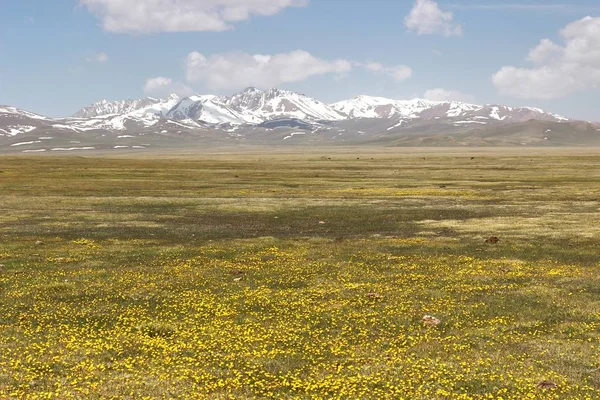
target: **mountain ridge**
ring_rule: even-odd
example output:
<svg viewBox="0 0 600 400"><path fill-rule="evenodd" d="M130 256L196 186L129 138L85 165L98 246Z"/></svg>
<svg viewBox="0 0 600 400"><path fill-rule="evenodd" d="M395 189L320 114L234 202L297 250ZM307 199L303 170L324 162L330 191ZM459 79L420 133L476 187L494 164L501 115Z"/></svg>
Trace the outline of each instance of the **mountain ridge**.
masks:
<svg viewBox="0 0 600 400"><path fill-rule="evenodd" d="M364 118L406 118L413 119L421 117L430 118L442 117L455 118L463 115L471 118L471 123L476 123L476 118L515 121L521 122L531 119L537 119L559 121L569 121L573 120L533 107L514 107L493 104L479 105L455 101L436 101L424 99L396 100L383 97L360 95L352 99L327 104L300 93L273 88L264 91L253 87L249 87L244 90L231 96L203 95L195 95L182 98L172 93L167 100L148 97L142 99L109 101L103 100L81 109L74 114L72 118L93 117L133 113L141 109L164 103L173 98L186 103L188 112L173 109L161 113L162 117L178 120L191 119L212 124L226 123L231 124L258 124L280 118L292 118L311 121L325 120L330 121ZM209 110L202 110L207 106L222 117L212 115ZM426 111L428 115L420 115ZM445 114L441 111L446 107Z"/></svg>
<svg viewBox="0 0 600 400"><path fill-rule="evenodd" d="M403 146L438 145L464 146L525 145L557 146L564 145L600 145L600 125L573 120L532 107L513 107L502 105L479 105L454 101L435 101L423 99L400 100L364 95L331 104L327 104L303 94L279 89L262 90L250 87L231 96L197 95L182 97L171 95L164 99L150 97L139 99L113 101L103 100L82 108L72 116L61 118L52 118L7 106L0 106L0 151L38 152L143 149L151 147L180 147L236 144L240 145L251 144L351 144Z"/></svg>

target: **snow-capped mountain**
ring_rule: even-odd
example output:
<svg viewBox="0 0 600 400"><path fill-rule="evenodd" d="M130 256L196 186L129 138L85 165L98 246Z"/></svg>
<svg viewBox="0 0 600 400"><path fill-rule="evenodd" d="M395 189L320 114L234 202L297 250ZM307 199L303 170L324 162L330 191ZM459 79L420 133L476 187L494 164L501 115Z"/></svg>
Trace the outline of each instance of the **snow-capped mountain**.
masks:
<svg viewBox="0 0 600 400"><path fill-rule="evenodd" d="M139 132L156 134L175 132L220 132L227 135L242 131L247 132L271 131L280 128L298 129L346 138L352 135L402 134L408 132L464 132L471 129L488 128L534 120L552 123L574 122L563 117L534 108L516 108L498 105L477 105L451 101L433 101L421 99L405 100L394 100L380 97L362 96L329 105L302 94L278 89L261 90L254 88L248 88L232 96L196 95L182 98L174 94L165 99L147 98L135 100L115 101L104 100L81 109L71 117L54 119L7 106L0 106L0 137L11 137L21 134L39 134L44 137L54 132L88 133L104 135L108 132Z"/></svg>
<svg viewBox="0 0 600 400"><path fill-rule="evenodd" d="M51 119L40 115L13 107L5 106L0 106L0 137L10 137L29 132L41 127L48 126Z"/></svg>
<svg viewBox="0 0 600 400"><path fill-rule="evenodd" d="M103 100L81 109L72 116L75 118L90 118L111 115L121 115L138 111L146 110L150 112L160 112L169 111L175 103L179 101L179 96L173 94L167 99L157 99L149 97L147 98L134 100L114 101Z"/></svg>
<svg viewBox="0 0 600 400"><path fill-rule="evenodd" d="M93 104L80 110L71 117L64 119L65 123L74 129L83 131L103 129L106 130L125 130L129 127L149 127L154 125L164 117L180 100L179 96L172 94L166 99L156 99L150 97L136 100L114 101L103 100Z"/></svg>
<svg viewBox="0 0 600 400"><path fill-rule="evenodd" d="M125 130L129 127L151 127L163 119L188 123L193 126L244 125L256 125L274 120L291 119L314 123L321 121L340 121L358 119L387 119L393 122L392 127L398 127L408 121L416 120L453 123L458 126L472 124L485 125L499 123L525 122L532 119L537 120L562 122L568 119L533 108L517 108L495 105L477 105L452 101L434 101L422 99L404 100L395 100L381 97L361 96L329 105L299 93L277 89L261 90L251 87L232 96L196 95L181 99L175 94L166 99L150 98L112 102L104 100L82 109L65 121L75 129L86 130L98 129Z"/></svg>
<svg viewBox="0 0 600 400"><path fill-rule="evenodd" d="M442 102L437 102L419 99L410 100L406 101L361 95L353 99L339 102L332 104L331 107L350 118L390 118L394 117L407 118L418 118L419 113L431 108L438 106Z"/></svg>
<svg viewBox="0 0 600 400"><path fill-rule="evenodd" d="M412 120L416 119L427 120L452 119L454 123L461 124L471 123L486 124L501 121L506 123L511 122L523 122L531 119L561 122L569 119L554 114L550 114L535 108L517 108L493 105L477 105L453 101L435 101L420 99L406 100L395 100L379 97L359 96L353 99L339 102L330 105L335 109L351 118L391 118L403 120Z"/></svg>
<svg viewBox="0 0 600 400"><path fill-rule="evenodd" d="M191 96L183 99L164 115L167 119L178 120L190 120L202 123L211 124L230 124L234 125L249 124L257 124L263 122L261 118L254 114L245 110L236 110L231 107L224 98L212 95L205 95L203 96Z"/></svg>
<svg viewBox="0 0 600 400"><path fill-rule="evenodd" d="M0 116L7 118L10 116L18 118L27 118L41 120L50 120L50 118L23 110L19 109L15 107L5 106L0 105Z"/></svg>
<svg viewBox="0 0 600 400"><path fill-rule="evenodd" d="M166 100L151 98L121 101L102 101L81 109L67 120L75 127L82 130L103 129L126 130L128 125L143 126L152 126L163 118L179 121L188 121L193 124L212 125L226 124L231 125L257 124L278 119L298 119L308 121L339 121L348 117L331 107L317 100L298 93L276 89L264 91L253 88L249 88L230 97L210 95L195 95L181 99L173 94Z"/></svg>
<svg viewBox="0 0 600 400"><path fill-rule="evenodd" d="M113 102L105 100L84 108L69 118L51 118L7 106L0 106L0 152L45 153L107 151L140 151L144 149L177 148L261 144L309 145L315 143L367 145L416 146L600 146L600 125L582 121L575 121L534 108L497 105L479 105L450 101L433 101L421 99L396 100L379 97L361 96L329 105L301 94L277 89L263 90L249 88L232 96L198 95L181 98L173 94L165 99L148 98Z"/></svg>
<svg viewBox="0 0 600 400"><path fill-rule="evenodd" d="M251 87L229 98L222 98L223 101L232 108L240 112L249 112L265 121L283 118L293 118L308 121L316 121L320 120L335 121L342 120L348 117L344 114L339 112L330 106L313 98L294 92L276 89L271 89L264 91Z"/></svg>

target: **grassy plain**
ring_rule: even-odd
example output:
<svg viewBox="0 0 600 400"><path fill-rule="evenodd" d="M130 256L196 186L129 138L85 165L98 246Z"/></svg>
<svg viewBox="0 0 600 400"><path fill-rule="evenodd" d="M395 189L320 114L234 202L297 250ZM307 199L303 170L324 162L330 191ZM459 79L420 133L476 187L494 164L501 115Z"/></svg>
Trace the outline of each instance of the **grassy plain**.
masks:
<svg viewBox="0 0 600 400"><path fill-rule="evenodd" d="M426 151L315 151L273 155L258 153L116 158L1 157L0 166L0 398L101 399L167 399L598 399L600 393L600 155L563 151L554 153ZM442 320L437 327L422 326L426 313ZM556 384L555 388L537 387L543 380ZM484 243L491 235L499 238L499 243Z"/></svg>

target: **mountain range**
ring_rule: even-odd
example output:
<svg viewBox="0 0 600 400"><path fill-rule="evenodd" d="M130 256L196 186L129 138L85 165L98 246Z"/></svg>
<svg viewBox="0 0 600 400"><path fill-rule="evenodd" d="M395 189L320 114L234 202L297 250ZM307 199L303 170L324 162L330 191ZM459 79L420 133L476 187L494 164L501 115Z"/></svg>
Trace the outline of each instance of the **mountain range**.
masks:
<svg viewBox="0 0 600 400"><path fill-rule="evenodd" d="M331 104L294 92L277 89L261 90L250 87L232 96L196 95L182 98L174 94L164 99L148 97L136 100L112 101L104 100L83 108L70 117L52 118L7 106L0 106L0 151L37 152L142 149L147 148L203 146L252 143L261 144L371 144L404 146L527 145L600 145L600 126L589 122L573 120L535 108L498 105L477 105L454 101L434 101L422 99L396 100L379 97L363 96Z"/></svg>

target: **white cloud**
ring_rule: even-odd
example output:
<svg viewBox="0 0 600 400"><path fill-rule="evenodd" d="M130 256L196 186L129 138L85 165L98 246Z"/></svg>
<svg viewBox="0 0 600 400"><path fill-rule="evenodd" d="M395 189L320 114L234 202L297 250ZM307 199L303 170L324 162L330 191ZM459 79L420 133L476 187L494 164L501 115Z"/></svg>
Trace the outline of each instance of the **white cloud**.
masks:
<svg viewBox="0 0 600 400"><path fill-rule="evenodd" d="M414 6L409 14L405 19L405 25L409 30L414 31L419 35L434 34L440 34L444 36L462 35L462 26L453 22L453 12L446 12L441 10L436 2L432 0L416 0Z"/></svg>
<svg viewBox="0 0 600 400"><path fill-rule="evenodd" d="M366 68L371 71L377 72L381 72L384 70L384 66L382 64L375 62L372 62L364 64L365 68Z"/></svg>
<svg viewBox="0 0 600 400"><path fill-rule="evenodd" d="M528 57L528 60L533 62L537 64L542 64L548 60L553 57L559 57L562 52L562 48L558 45L548 39L543 39L538 46L530 50Z"/></svg>
<svg viewBox="0 0 600 400"><path fill-rule="evenodd" d="M103 28L107 31L119 33L146 33L169 32L211 31L221 31L232 29L234 23L247 20L253 16L271 16L288 7L301 7L307 4L309 0L79 0L80 4L85 5L89 11L101 20Z"/></svg>
<svg viewBox="0 0 600 400"><path fill-rule="evenodd" d="M371 71L379 73L383 73L392 77L397 81L403 81L408 79L412 77L412 69L405 65L385 66L380 63L374 62L369 62L371 63L362 64L365 68Z"/></svg>
<svg viewBox="0 0 600 400"><path fill-rule="evenodd" d="M176 94L182 96L188 96L194 93L192 89L180 82L174 82L171 78L163 77L155 77L147 80L145 84L144 89L145 94L160 97L166 97L171 94Z"/></svg>
<svg viewBox="0 0 600 400"><path fill-rule="evenodd" d="M162 89L166 87L170 87L173 83L172 78L160 77L152 78L147 80L144 87L144 91L146 94L150 94L158 90Z"/></svg>
<svg viewBox="0 0 600 400"><path fill-rule="evenodd" d="M426 99L436 101L456 101L465 102L469 103L474 101L474 96L467 94L461 92L456 90L448 90L441 88L437 88L426 91L423 96Z"/></svg>
<svg viewBox="0 0 600 400"><path fill-rule="evenodd" d="M502 68L492 76L493 83L501 93L521 98L536 99L553 99L586 89L600 87L600 18L593 18L589 16L568 25L560 32L565 42L564 46L559 45L548 39L543 39L540 44L530 51L528 59L537 65L533 68L520 68L512 66L506 66Z"/></svg>
<svg viewBox="0 0 600 400"><path fill-rule="evenodd" d="M91 63L95 62L100 63L104 63L108 61L108 59L109 59L107 54L103 52L99 52L94 54L93 55L86 58L86 61Z"/></svg>
<svg viewBox="0 0 600 400"><path fill-rule="evenodd" d="M186 78L190 82L203 82L210 90L229 89L235 90L250 86L255 86L264 88L276 86L280 84L303 81L309 77L328 74L343 74L349 72L352 68L351 62L341 59L329 61L317 58L302 49L290 52L272 55L250 54L239 52L224 53L207 56L197 52L193 52L188 55L185 65Z"/></svg>

